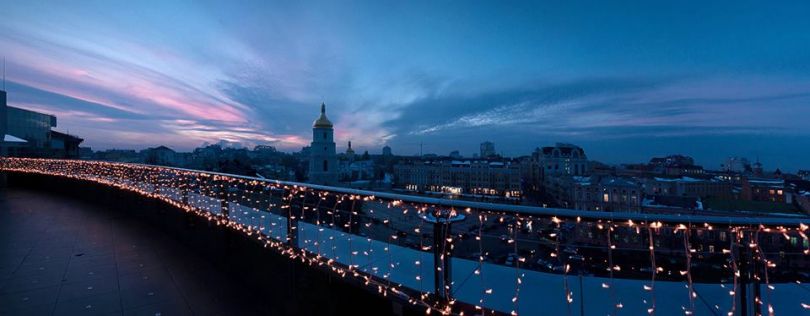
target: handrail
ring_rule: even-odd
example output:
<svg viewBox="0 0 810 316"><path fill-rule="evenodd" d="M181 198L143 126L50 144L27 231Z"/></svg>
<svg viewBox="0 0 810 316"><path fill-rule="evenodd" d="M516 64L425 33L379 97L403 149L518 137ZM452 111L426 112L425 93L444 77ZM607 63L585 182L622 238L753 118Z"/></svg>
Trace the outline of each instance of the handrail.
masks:
<svg viewBox="0 0 810 316"><path fill-rule="evenodd" d="M656 221L668 223L704 223L718 225L800 225L810 222L810 217L806 216L796 217L776 216L738 217L709 215L669 214L657 214L622 212L614 212L579 210L559 208L491 203L483 202L435 198L385 192L363 190L299 182L279 180L224 173L166 166L159 166L143 164L132 164L150 167L157 167L237 178L254 181L260 181L283 185L304 187L314 189L354 195L374 196L380 198L418 203L449 206L461 209L469 208L488 211L512 213L536 216L543 215L570 218L601 219L615 221Z"/></svg>
<svg viewBox="0 0 810 316"><path fill-rule="evenodd" d="M563 279L566 303L570 311L573 291L567 281L572 264L576 266L582 283L583 271L591 271L591 282L599 282L615 296L614 279L644 280L643 291L654 292L657 285L678 292L687 282L688 304L679 307L690 313L697 310L694 283L705 282L733 286L731 291L721 288L732 297L731 313L745 302L763 302L758 289L763 281L769 294L774 285L807 281L807 257L810 253L808 217L734 217L586 211L454 200L363 190L164 166L98 161L73 161L50 159L0 158L0 169L68 177L93 181L134 191L172 204L265 241L265 245L295 260L303 260L313 266L325 266L342 277L351 275L385 293L405 295L409 302L443 314L479 310L483 307L502 312L519 311L517 300L523 280L532 280L535 286L548 281L552 274ZM477 293L455 293L453 286L462 286L471 275L495 275L487 287L498 287L499 298L495 300L480 278L482 289ZM471 270L463 282L454 283L453 264ZM606 313L614 313L623 303L616 296L607 300L616 305ZM509 281L514 280L513 293L498 280ZM425 287L420 280L432 278L433 287ZM755 294L746 296L747 283ZM648 312L656 308L654 297L652 307L644 307ZM366 258L368 263L358 264L359 258ZM391 277L390 272L396 269L400 274ZM412 210L410 217L391 214L405 214ZM432 252L432 260L423 257ZM327 200L334 205L320 205ZM395 242L401 236L404 243Z"/></svg>

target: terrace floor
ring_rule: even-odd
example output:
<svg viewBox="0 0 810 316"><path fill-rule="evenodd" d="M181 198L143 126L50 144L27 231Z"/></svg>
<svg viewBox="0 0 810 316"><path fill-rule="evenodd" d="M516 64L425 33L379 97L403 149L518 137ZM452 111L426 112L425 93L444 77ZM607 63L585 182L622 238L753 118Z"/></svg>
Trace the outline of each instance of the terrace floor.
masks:
<svg viewBox="0 0 810 316"><path fill-rule="evenodd" d="M238 315L259 314L252 294L220 273L200 256L160 231L118 212L110 212L100 207L57 195L18 189L0 190L0 315L166 315L219 314Z"/></svg>

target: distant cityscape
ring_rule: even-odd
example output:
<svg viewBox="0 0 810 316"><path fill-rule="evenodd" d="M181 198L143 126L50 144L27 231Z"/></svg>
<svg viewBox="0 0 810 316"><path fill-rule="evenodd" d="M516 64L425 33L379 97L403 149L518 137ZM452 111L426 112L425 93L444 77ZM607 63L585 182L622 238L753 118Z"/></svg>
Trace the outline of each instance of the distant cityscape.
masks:
<svg viewBox="0 0 810 316"><path fill-rule="evenodd" d="M810 170L800 170L795 174L784 172L777 168L771 169L757 159L752 160L747 157L730 157L720 163L721 168L716 170L704 168L687 155L679 154L651 158L646 162L608 165L588 156L585 149L570 143L546 144L523 156L505 157L498 154L494 141L481 141L479 152L468 157L455 150L443 154L399 155L394 148L386 145L375 152L355 152L350 140L338 140L347 143L347 150L337 153L333 126L327 116L326 105L322 103L320 116L313 123L312 143L297 152L287 153L266 144L248 148L224 141L203 145L190 152L178 152L165 146L137 150L125 149L93 150L89 147L81 147L83 138L54 130L57 126L56 116L7 105L6 91L0 91L2 104L0 132L3 136L3 155L18 157L64 158L161 165L276 179L372 190L500 203L534 205L582 210L743 216L766 212L793 213L810 213Z"/></svg>
<svg viewBox="0 0 810 316"><path fill-rule="evenodd" d="M810 2L770 3L498 1L36 1L4 2L0 28L0 315L454 315L560 315L743 316L810 315L810 114Z"/></svg>

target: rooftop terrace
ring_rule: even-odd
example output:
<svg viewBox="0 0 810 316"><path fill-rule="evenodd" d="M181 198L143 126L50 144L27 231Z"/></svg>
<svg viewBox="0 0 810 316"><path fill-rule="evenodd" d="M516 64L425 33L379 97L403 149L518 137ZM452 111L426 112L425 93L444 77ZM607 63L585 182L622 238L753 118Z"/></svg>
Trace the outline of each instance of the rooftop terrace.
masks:
<svg viewBox="0 0 810 316"><path fill-rule="evenodd" d="M2 159L0 167L22 179L35 176L63 179L129 192L143 200L158 201L211 225L225 228L279 256L313 270L324 270L337 279L355 283L358 288L370 289L386 300L405 302L409 308L436 314L536 314L543 313L579 315L631 314L685 315L751 315L772 311L794 316L809 311L810 291L804 285L810 275L807 217L789 216L737 217L659 215L617 212L595 212L447 200L260 179L200 171L107 162L28 159ZM369 300L349 299L353 303L371 304ZM343 290L336 290L326 295L338 295Z"/></svg>
<svg viewBox="0 0 810 316"><path fill-rule="evenodd" d="M140 220L98 205L62 196L22 189L7 189L0 197L0 315L134 315L255 314L268 311L264 306L250 301L255 296L240 284L226 277L204 257L157 229Z"/></svg>

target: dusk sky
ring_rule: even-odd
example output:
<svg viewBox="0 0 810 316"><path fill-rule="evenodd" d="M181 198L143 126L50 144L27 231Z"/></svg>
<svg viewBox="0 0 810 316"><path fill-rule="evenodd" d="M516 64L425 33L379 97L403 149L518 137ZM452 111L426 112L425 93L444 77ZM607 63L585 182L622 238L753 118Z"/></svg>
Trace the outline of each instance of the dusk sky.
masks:
<svg viewBox="0 0 810 316"><path fill-rule="evenodd" d="M652 155L689 154L707 168L718 168L723 158L730 156L759 157L767 169L810 170L810 2L774 5L742 2L653 4L649 1L617 4L612 1L539 3L413 1L323 2L275 1L104 1L0 1L0 55L6 56L9 105L55 114L59 122L57 129L81 136L94 149L167 146L183 151L224 139L248 145L271 144L285 151L296 151L310 142L311 126L323 101L335 126L339 151L350 139L357 149L377 153L387 143L396 154L418 154L420 141L425 151L445 155L455 149L470 156L484 140L494 141L498 152L511 156L528 154L536 147L567 141L582 146L590 158L610 163L647 161Z"/></svg>

